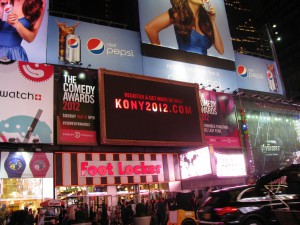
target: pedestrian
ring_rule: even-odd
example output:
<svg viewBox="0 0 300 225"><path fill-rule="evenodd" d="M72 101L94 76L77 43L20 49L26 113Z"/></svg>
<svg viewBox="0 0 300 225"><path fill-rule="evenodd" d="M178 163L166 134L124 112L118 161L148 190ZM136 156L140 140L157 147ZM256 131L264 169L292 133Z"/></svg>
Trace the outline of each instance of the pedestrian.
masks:
<svg viewBox="0 0 300 225"><path fill-rule="evenodd" d="M166 204L164 200L164 198L160 197L157 203L156 204L156 212L158 225L165 225L165 224L167 220L167 213Z"/></svg>

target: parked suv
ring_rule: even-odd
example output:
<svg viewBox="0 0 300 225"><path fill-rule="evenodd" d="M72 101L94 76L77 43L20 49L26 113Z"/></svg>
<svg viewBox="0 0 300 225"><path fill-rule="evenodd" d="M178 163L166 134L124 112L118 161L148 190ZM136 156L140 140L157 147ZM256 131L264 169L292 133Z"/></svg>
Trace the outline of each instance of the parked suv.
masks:
<svg viewBox="0 0 300 225"><path fill-rule="evenodd" d="M198 219L200 224L227 225L227 224L244 225L258 225L281 224L276 215L278 211L290 213L293 212L296 216L300 216L300 165L292 165L292 166L274 171L258 180L257 185L246 185L233 187L215 191L213 191L208 199L204 203L197 212ZM275 180L283 176L287 176L287 184L270 184L271 180ZM295 217L295 221L289 221L283 225L300 224L300 220ZM294 186L290 189L288 185ZM297 188L292 188L297 186Z"/></svg>

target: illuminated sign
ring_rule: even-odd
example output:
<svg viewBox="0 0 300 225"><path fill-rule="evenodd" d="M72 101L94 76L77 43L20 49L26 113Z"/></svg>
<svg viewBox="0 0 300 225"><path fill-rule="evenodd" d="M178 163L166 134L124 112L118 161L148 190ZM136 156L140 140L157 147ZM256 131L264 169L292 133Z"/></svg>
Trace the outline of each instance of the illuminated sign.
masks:
<svg viewBox="0 0 300 225"><path fill-rule="evenodd" d="M247 175L246 170L245 159L243 154L223 154L217 153L215 152L214 154L216 158L216 175L219 177L228 177L241 176L245 176Z"/></svg>
<svg viewBox="0 0 300 225"><path fill-rule="evenodd" d="M162 173L162 162L158 161L152 162L154 161L139 161L121 162L117 162L113 161L109 162L89 161L80 162L81 177L91 177L114 176L123 176L146 175L157 175Z"/></svg>
<svg viewBox="0 0 300 225"><path fill-rule="evenodd" d="M203 128L201 120L201 113L198 88L198 85L187 83L167 80L139 75L127 74L114 71L103 70L99 70L100 106L101 130L101 144L120 144L162 146L202 146L204 137L203 132Z"/></svg>
<svg viewBox="0 0 300 225"><path fill-rule="evenodd" d="M210 174L212 174L210 155L209 149L210 148L206 147L197 150L188 152L181 155L180 156L180 163L181 175L182 179L190 178L192 177L205 175Z"/></svg>

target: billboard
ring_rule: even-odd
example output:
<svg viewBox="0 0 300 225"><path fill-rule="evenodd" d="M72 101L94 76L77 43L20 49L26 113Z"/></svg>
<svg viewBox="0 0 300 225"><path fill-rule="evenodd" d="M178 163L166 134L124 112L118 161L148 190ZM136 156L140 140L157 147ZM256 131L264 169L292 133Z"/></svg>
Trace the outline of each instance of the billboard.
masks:
<svg viewBox="0 0 300 225"><path fill-rule="evenodd" d="M224 93L219 93L212 91L207 91L201 88L200 93L200 98L202 114L202 118L204 125L205 138L207 144L211 144L215 147L241 147L239 132L237 123L236 114L236 110L234 102L232 95Z"/></svg>
<svg viewBox="0 0 300 225"><path fill-rule="evenodd" d="M97 133L98 109L98 83L97 78L98 74L97 70L86 69L62 66L55 66L55 72L58 81L56 91L57 89L57 140L58 144L81 145L97 145Z"/></svg>
<svg viewBox="0 0 300 225"><path fill-rule="evenodd" d="M144 75L149 76L166 79L199 84L200 88L205 87L210 90L214 88L218 87L218 91L224 90L227 92L232 91L237 89L237 85L234 71L214 68L212 67L203 66L190 63L178 62L178 61L148 57L143 56L143 65Z"/></svg>
<svg viewBox="0 0 300 225"><path fill-rule="evenodd" d="M37 152L1 152L0 178L53 178L53 153Z"/></svg>
<svg viewBox="0 0 300 225"><path fill-rule="evenodd" d="M142 62L140 44L140 36L138 32L94 24L64 18L49 16L48 35L47 63L62 65L71 65L83 68L94 68L92 69L105 68L120 71L142 74Z"/></svg>
<svg viewBox="0 0 300 225"><path fill-rule="evenodd" d="M199 1L197 4L189 4L188 1L162 0L139 0L140 29L141 31L142 43L149 44L158 45L169 48L220 58L234 61L234 54L224 3L222 0ZM192 12L197 12L197 17L194 17Z"/></svg>
<svg viewBox="0 0 300 225"><path fill-rule="evenodd" d="M275 94L283 94L283 90L278 68L275 62L273 61L260 58L236 53L235 55L236 61L236 79L238 88L257 91L265 92Z"/></svg>
<svg viewBox="0 0 300 225"><path fill-rule="evenodd" d="M299 115L295 115L282 112L281 113L251 108L253 109L246 109L247 129L251 145L250 145L253 155L256 171L259 174L263 174L292 163L299 163L299 151L300 147L299 128L300 121L299 119Z"/></svg>
<svg viewBox="0 0 300 225"><path fill-rule="evenodd" d="M48 16L48 0L43 0L41 1L14 1L14 4L10 4L10 0L5 4L1 2L1 8L6 9L6 11L0 14L0 58L7 58L13 60L34 62L41 63L46 63L47 32ZM26 10L17 10L22 9L23 6ZM16 24L18 25L18 29L15 28Z"/></svg>
<svg viewBox="0 0 300 225"><path fill-rule="evenodd" d="M199 146L203 145L204 136L203 133L203 125L201 121L201 114L199 102L198 86L194 84L172 81L138 75L121 73L119 72L100 69L99 74L100 101L101 131L101 144L120 144L139 145L162 146Z"/></svg>
<svg viewBox="0 0 300 225"><path fill-rule="evenodd" d="M211 159L209 147L205 147L203 148L191 151L188 152L180 155L180 162L181 178L184 179L210 174L214 173L212 171Z"/></svg>
<svg viewBox="0 0 300 225"><path fill-rule="evenodd" d="M5 82L0 82L0 102L1 106L0 119L0 142L27 143L34 143L53 144L53 76L54 71L53 66L49 65L18 61L4 60L6 61L0 61L0 79Z"/></svg>

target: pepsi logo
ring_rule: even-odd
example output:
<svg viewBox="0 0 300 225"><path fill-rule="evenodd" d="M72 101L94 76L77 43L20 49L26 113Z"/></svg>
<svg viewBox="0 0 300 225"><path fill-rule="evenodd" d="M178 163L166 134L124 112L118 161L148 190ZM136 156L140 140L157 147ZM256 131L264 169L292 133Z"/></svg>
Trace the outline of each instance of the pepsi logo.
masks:
<svg viewBox="0 0 300 225"><path fill-rule="evenodd" d="M12 7L7 7L4 9L5 13L11 13L12 9Z"/></svg>
<svg viewBox="0 0 300 225"><path fill-rule="evenodd" d="M247 72L247 68L241 65L240 64L237 68L237 72L239 76L244 78L248 76Z"/></svg>
<svg viewBox="0 0 300 225"><path fill-rule="evenodd" d="M103 53L105 48L103 41L99 40L101 39L96 38L93 38L89 39L87 43L87 47L88 51L92 53L92 54L99 55Z"/></svg>
<svg viewBox="0 0 300 225"><path fill-rule="evenodd" d="M77 48L79 44L78 39L74 38L70 38L69 40L68 38L67 45L71 48Z"/></svg>

